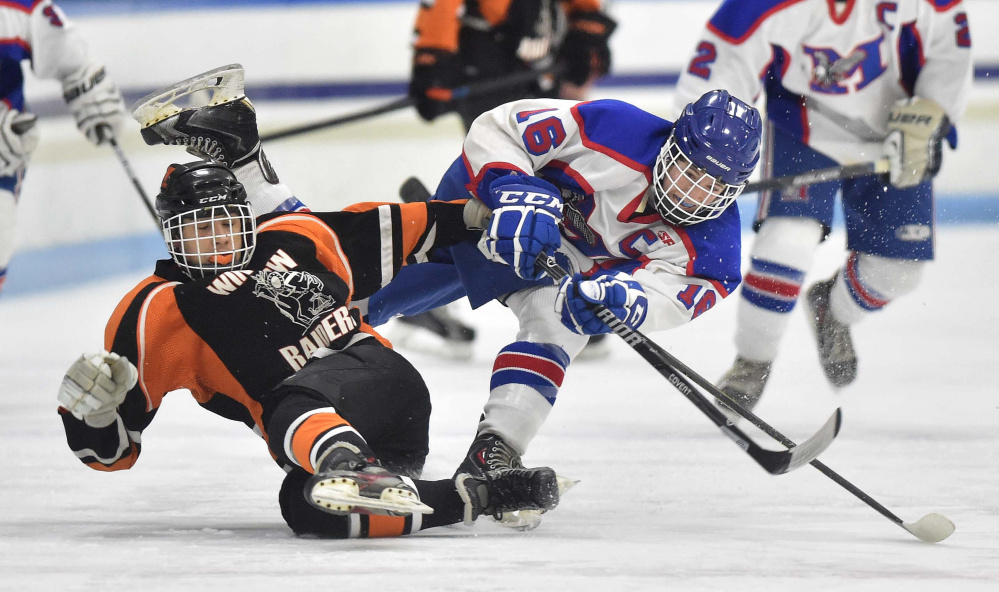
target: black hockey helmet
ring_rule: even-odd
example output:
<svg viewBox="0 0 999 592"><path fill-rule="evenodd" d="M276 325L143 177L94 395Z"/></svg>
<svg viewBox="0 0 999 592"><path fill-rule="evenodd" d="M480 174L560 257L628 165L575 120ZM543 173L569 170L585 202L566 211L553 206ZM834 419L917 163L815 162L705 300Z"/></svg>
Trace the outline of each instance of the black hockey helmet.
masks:
<svg viewBox="0 0 999 592"><path fill-rule="evenodd" d="M207 161L198 161L185 164L170 164L161 183L160 192L155 199L155 210L162 221L177 215L212 206L242 204L247 203L246 191L230 169L220 164Z"/></svg>
<svg viewBox="0 0 999 592"><path fill-rule="evenodd" d="M166 246L173 259L187 275L195 279L214 276L224 272L242 269L250 261L255 245L255 218L244 188L230 169L218 163L198 161L186 164L173 164L168 167L155 202L155 208L160 221Z"/></svg>

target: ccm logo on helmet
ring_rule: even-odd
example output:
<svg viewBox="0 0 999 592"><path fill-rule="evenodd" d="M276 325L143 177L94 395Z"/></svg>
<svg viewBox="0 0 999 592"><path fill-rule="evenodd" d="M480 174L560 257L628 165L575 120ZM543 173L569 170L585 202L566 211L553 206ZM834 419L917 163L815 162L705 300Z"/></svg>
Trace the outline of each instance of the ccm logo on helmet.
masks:
<svg viewBox="0 0 999 592"><path fill-rule="evenodd" d="M206 204L226 200L227 196L225 193L217 195L211 196L199 199L198 202L200 204Z"/></svg>

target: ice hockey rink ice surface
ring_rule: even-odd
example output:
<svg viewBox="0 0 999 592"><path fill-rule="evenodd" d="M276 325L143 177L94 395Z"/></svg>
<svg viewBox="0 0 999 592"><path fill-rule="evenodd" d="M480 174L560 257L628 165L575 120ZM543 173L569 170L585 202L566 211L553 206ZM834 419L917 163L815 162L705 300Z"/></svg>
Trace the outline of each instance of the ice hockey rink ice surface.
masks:
<svg viewBox="0 0 999 592"><path fill-rule="evenodd" d="M552 413L525 458L526 464L550 466L580 482L534 532L512 532L481 518L476 525L433 529L407 538L340 541L296 538L281 520L276 495L284 473L270 460L264 443L244 427L201 410L185 391L171 394L144 435L142 457L132 470L108 474L83 467L66 446L54 399L63 371L82 352L100 347L105 321L122 295L146 274L132 273L76 287L0 299L0 418L0 590L308 590L548 590L959 590L994 590L999 580L999 403L995 386L999 231L995 225L943 226L937 233L937 261L928 267L919 290L853 331L861 363L858 381L838 394L824 381L801 307L795 313L759 415L793 439L805 439L839 405L845 411L842 432L820 459L906 521L939 511L958 526L952 537L936 545L921 543L809 466L779 477L767 475L636 354L614 337L609 360L572 365ZM312 207L337 207L331 196L348 192L358 200L381 199L414 169L431 183L445 153L457 155L456 126L427 135L393 127L391 117L370 129L360 154L323 157L325 134L269 150L279 171ZM472 361L459 364L403 349L424 374L432 392L431 451L424 477L450 477L470 442L487 393L492 357L513 335L512 315L496 304L479 311L456 311L480 332ZM651 336L696 371L715 381L732 360L736 297L684 328ZM125 216L146 216L110 152L67 165L103 184L112 179ZM182 151L148 152L133 139L124 143L141 177L153 188L166 162L185 160ZM807 283L829 276L842 259L843 235L837 232L822 249ZM363 180L345 181L352 159L380 159L390 174L365 170L372 194L359 193ZM56 166L62 149L57 139L40 148L37 168ZM43 205L25 201L22 216L41 216ZM412 156L408 171L396 166L404 149ZM754 431L757 442L776 449L780 446Z"/></svg>

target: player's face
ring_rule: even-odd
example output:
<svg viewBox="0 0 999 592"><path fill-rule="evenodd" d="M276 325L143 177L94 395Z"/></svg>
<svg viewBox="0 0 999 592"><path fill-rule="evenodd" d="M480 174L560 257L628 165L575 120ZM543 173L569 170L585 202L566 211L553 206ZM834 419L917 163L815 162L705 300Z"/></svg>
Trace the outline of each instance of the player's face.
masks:
<svg viewBox="0 0 999 592"><path fill-rule="evenodd" d="M243 248L242 224L241 219L224 214L219 216L207 216L203 215L193 216L182 223L179 234L180 250L184 254L188 264L201 266L212 265L227 265L231 263L236 252Z"/></svg>
<svg viewBox="0 0 999 592"><path fill-rule="evenodd" d="M667 169L663 181L666 196L675 206L687 213L692 213L703 206L711 205L722 197L717 190L716 180L703 169L693 164L681 154Z"/></svg>

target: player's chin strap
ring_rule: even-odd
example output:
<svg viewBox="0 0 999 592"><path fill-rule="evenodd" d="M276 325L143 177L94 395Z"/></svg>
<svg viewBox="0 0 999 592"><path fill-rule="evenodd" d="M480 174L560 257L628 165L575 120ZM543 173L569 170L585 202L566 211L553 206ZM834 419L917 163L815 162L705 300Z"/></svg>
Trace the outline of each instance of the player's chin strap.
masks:
<svg viewBox="0 0 999 592"><path fill-rule="evenodd" d="M838 409L819 431L799 446L731 398L713 384L696 373L640 332L629 327L603 305L595 303L590 307L611 329L667 379L673 386L716 424L723 432L765 469L772 474L782 474L807 464L811 465L881 514L923 541L938 542L948 537L954 530L954 525L940 514L929 514L914 523L906 523L864 492L817 460L817 456L833 441L840 427L841 413ZM787 451L772 451L761 448L753 442L698 390L692 384L694 382L710 394L724 401L741 416L786 447ZM568 275L554 257L542 254L535 263L557 282Z"/></svg>

